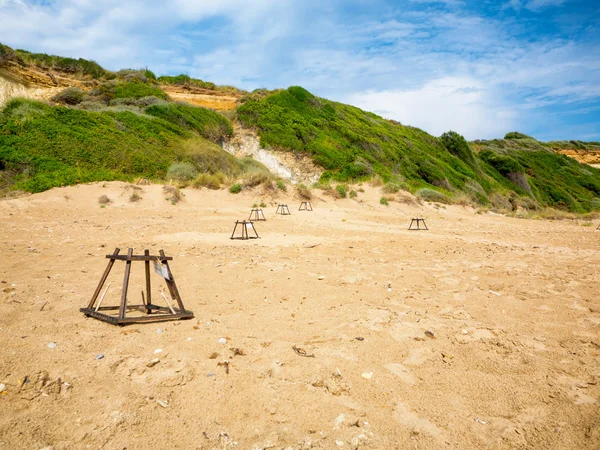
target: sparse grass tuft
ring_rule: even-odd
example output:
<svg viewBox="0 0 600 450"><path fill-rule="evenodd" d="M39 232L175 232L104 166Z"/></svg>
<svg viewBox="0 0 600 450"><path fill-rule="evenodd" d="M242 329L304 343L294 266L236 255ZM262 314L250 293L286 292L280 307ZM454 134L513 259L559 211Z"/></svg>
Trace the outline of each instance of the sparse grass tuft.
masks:
<svg viewBox="0 0 600 450"><path fill-rule="evenodd" d="M107 195L103 194L105 195L100 196L98 200L99 204L104 205L111 203L111 200Z"/></svg>
<svg viewBox="0 0 600 450"><path fill-rule="evenodd" d="M276 181L276 185L279 190L283 192L287 192L287 186L283 180L280 179Z"/></svg>
<svg viewBox="0 0 600 450"><path fill-rule="evenodd" d="M389 206L389 202L387 198L385 197L381 197L380 200L380 204L387 206Z"/></svg>
<svg viewBox="0 0 600 450"><path fill-rule="evenodd" d="M352 190L349 193L349 198L356 198L357 196L357 195L356 191Z"/></svg>
<svg viewBox="0 0 600 450"><path fill-rule="evenodd" d="M310 189L305 185L301 183L296 186L296 192L301 199L307 200L311 200L312 198L312 193Z"/></svg>
<svg viewBox="0 0 600 450"><path fill-rule="evenodd" d="M140 194L135 190L134 190L131 195L129 199L129 201L133 203L136 202L140 201L142 198Z"/></svg>
<svg viewBox="0 0 600 450"><path fill-rule="evenodd" d="M166 200L171 202L174 205L178 203L182 200L183 200L183 195L179 189L173 186L169 186L165 185L164 187L163 185L163 192L166 196Z"/></svg>

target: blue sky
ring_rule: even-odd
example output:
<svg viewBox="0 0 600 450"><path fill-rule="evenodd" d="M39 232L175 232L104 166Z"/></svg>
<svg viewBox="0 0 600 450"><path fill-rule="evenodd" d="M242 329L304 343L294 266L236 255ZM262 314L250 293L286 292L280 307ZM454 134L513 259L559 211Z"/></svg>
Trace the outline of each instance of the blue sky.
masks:
<svg viewBox="0 0 600 450"><path fill-rule="evenodd" d="M250 90L261 87L274 88L301 85L317 95L360 107L438 135L451 128L469 139L502 137L508 131L519 130L542 140L572 139L600 141L600 0L405 0L401 1L365 0L206 0L0 0L0 41L12 47L95 60L108 69L148 67L158 74L186 74L220 84L228 84Z"/></svg>

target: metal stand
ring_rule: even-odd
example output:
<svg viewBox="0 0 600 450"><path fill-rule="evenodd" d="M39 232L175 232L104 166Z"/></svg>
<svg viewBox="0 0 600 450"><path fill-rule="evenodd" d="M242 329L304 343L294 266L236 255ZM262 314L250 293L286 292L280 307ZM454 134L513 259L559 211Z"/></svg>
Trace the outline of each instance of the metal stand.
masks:
<svg viewBox="0 0 600 450"><path fill-rule="evenodd" d="M181 299L168 262L174 258L165 256L164 251L160 250L160 256L150 255L149 250L145 250L143 255L133 255L133 249L129 248L127 255L119 255L120 249L116 248L112 255L105 255L110 261L87 307L80 309L85 315L115 325L120 325L182 319L189 319L194 317L193 312L186 310ZM126 262L120 305L116 306L101 306L110 284L106 288L98 300L100 292L116 260ZM142 305L129 305L127 295L132 261L145 261L146 298L142 290ZM166 295L160 292L168 307L158 306L152 303L150 277L150 261L154 262L155 269L165 280L172 300L177 303L177 307L173 307ZM147 314L143 316L127 317L127 313L132 310ZM102 311L118 311L118 315L110 315Z"/></svg>
<svg viewBox="0 0 600 450"><path fill-rule="evenodd" d="M600 231L600 224L599 224L595 231Z"/></svg>
<svg viewBox="0 0 600 450"><path fill-rule="evenodd" d="M285 204L279 204L278 207L277 205L276 214L285 215L291 215L291 214L287 205Z"/></svg>
<svg viewBox="0 0 600 450"><path fill-rule="evenodd" d="M307 201L302 201L298 210L301 211L313 211L313 209L311 203Z"/></svg>
<svg viewBox="0 0 600 450"><path fill-rule="evenodd" d="M251 221L266 221L266 219L264 215L263 210L259 208L260 209L252 209L248 220Z"/></svg>
<svg viewBox="0 0 600 450"><path fill-rule="evenodd" d="M428 228L423 218L413 218L409 226L408 230L428 230ZM416 221L416 228L413 228L413 223L415 223ZM423 227L420 226L421 222L423 225Z"/></svg>
<svg viewBox="0 0 600 450"><path fill-rule="evenodd" d="M254 226L252 221L242 220L244 221L236 221L232 234L230 239L238 239L242 240L253 239L258 239L259 236ZM241 235L235 236L238 228L238 225L240 225ZM249 236L248 230L253 230L254 236Z"/></svg>

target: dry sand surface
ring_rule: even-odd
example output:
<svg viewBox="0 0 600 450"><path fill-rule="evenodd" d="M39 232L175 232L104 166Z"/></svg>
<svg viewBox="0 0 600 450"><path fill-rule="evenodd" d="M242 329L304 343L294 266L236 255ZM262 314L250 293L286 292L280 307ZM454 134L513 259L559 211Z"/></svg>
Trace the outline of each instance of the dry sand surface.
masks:
<svg viewBox="0 0 600 450"><path fill-rule="evenodd" d="M538 448L599 449L600 441L600 233L580 222L531 221L475 212L461 207L439 209L394 203L382 207L374 187L358 197L363 201L315 199L313 212L297 212L299 199L281 197L290 205L292 216L276 216L273 199L265 210L267 221L257 223L260 241L229 241L234 220L246 218L258 194L185 190L185 200L175 206L166 201L160 186L142 186L142 200L132 204L124 182L62 188L23 198L0 201L0 382L6 386L0 396L0 449L119 449L408 448ZM84 316L78 309L87 304L114 248L164 251L175 258L170 265L186 307L196 313L193 320L117 327ZM104 303L117 304L125 263L117 262L110 276L112 284ZM129 300L140 302L143 263L133 263ZM406 231L411 217L424 216L431 231ZM105 193L114 202L101 209L97 199ZM160 278L153 274L154 298L159 298Z"/></svg>

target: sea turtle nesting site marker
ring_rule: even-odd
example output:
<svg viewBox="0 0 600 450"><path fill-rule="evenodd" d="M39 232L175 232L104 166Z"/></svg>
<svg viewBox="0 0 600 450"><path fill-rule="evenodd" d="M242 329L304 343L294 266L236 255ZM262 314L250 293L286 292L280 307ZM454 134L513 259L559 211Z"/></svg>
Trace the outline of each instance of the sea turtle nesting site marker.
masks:
<svg viewBox="0 0 600 450"><path fill-rule="evenodd" d="M301 211L313 211L313 209L311 203L308 201L302 201L298 210Z"/></svg>
<svg viewBox="0 0 600 450"><path fill-rule="evenodd" d="M242 220L244 221L236 221L235 224L234 229L230 238L231 239L238 239L242 240L253 239L258 239L259 236L256 230L252 221ZM251 230L255 235L249 235L249 230ZM239 226L239 233L236 235L237 230Z"/></svg>
<svg viewBox="0 0 600 450"><path fill-rule="evenodd" d="M149 250L145 250L143 255L134 255L132 247L128 249L127 255L119 255L120 249L116 248L112 255L105 255L110 261L87 307L80 309L85 315L115 325L120 325L182 319L189 319L194 317L193 312L186 310L180 296L168 262L174 258L165 256L164 250L160 250L160 256L150 255ZM101 306L107 293L110 282L98 300L98 297L110 273L115 261L124 261L126 264L121 295L121 300L119 306ZM131 267L132 261L143 261L145 265L146 296L141 291L142 304L128 305L128 291ZM171 299L178 304L174 307L168 297L162 291L161 294L168 307L152 304L150 273L150 261L154 262L154 271L165 279ZM143 315L128 316L127 313L134 311ZM108 314L111 311L116 311L117 315Z"/></svg>
<svg viewBox="0 0 600 450"><path fill-rule="evenodd" d="M413 218L409 226L408 230L428 230L428 228L423 218ZM413 225L416 221L416 227L413 228ZM420 225L422 222L422 228Z"/></svg>
<svg viewBox="0 0 600 450"><path fill-rule="evenodd" d="M279 204L278 207L277 205L276 214L285 215L291 215L291 214L287 205L285 204Z"/></svg>
<svg viewBox="0 0 600 450"><path fill-rule="evenodd" d="M253 208L250 213L250 215L248 219L250 221L266 221L263 210L260 208Z"/></svg>

